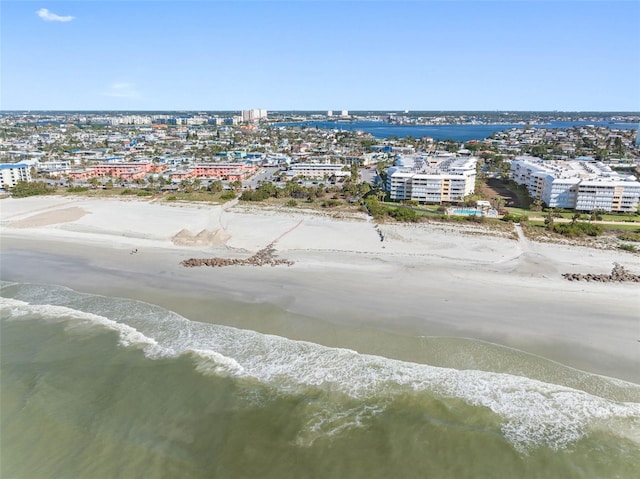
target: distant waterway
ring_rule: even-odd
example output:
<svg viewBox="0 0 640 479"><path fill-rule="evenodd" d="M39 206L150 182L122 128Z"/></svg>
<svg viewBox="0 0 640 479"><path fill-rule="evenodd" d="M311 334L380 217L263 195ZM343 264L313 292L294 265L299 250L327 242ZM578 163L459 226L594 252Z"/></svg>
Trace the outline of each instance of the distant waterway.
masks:
<svg viewBox="0 0 640 479"><path fill-rule="evenodd" d="M459 124L437 125L401 125L372 121L305 121L279 124L283 126L295 126L324 129L333 129L347 131L360 131L371 134L376 138L380 139L392 137L404 138L410 136L415 138L428 137L440 140L449 139L460 142L485 139L498 132L514 128L523 128L526 123L492 124ZM629 130L638 130L638 123L624 123L576 121L555 121L544 124L531 126L535 128L568 128L585 125L604 126L612 129Z"/></svg>

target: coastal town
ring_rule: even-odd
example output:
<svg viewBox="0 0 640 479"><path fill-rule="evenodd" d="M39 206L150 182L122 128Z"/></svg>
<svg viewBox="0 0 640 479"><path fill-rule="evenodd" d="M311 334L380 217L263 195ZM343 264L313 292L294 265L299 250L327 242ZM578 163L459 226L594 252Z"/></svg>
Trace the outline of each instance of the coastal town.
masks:
<svg viewBox="0 0 640 479"><path fill-rule="evenodd" d="M34 1L0 0L0 419L0 479L76 478L213 479L484 479L638 479L640 460L640 32L640 1L606 0L544 1Z"/></svg>
<svg viewBox="0 0 640 479"><path fill-rule="evenodd" d="M39 184L49 193L59 189L69 193L102 190L141 196L162 195L176 200L178 194L210 193L225 201L234 198L250 201L284 197L312 202L317 198L325 208L364 204L364 198L390 204L395 219L410 219L416 216L392 205L439 206L438 212L456 216L501 217L511 212L505 206L529 207L535 211L551 208L587 214L595 212L637 215L640 193L640 149L636 127L639 117L631 114L506 113L502 114L459 113L449 114L347 112L271 112L255 109L246 111L188 114L152 113L3 113L0 117L0 189L15 195L21 184ZM495 124L497 131L489 137L464 141L408 136L379 138L357 127L365 122L439 125L443 121L453 125ZM499 117L526 124L500 130ZM500 192L526 189L527 205L518 194L501 196ZM324 120L330 127L307 126L311 120ZM573 126L551 127L549 122L574 122ZM379 205L367 203L370 212Z"/></svg>

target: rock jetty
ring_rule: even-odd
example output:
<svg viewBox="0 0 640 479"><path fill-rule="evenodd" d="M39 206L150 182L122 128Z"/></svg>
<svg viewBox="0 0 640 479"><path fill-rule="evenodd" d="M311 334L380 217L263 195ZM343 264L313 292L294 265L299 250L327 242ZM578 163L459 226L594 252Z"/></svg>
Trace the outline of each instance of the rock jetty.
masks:
<svg viewBox="0 0 640 479"><path fill-rule="evenodd" d="M614 263L614 266L610 274L592 274L570 273L566 273L561 276L570 281L576 281L599 282L607 283L612 282L640 282L640 275L634 274L627 271L624 267L617 263Z"/></svg>
<svg viewBox="0 0 640 479"><path fill-rule="evenodd" d="M245 259L234 259L214 257L212 258L192 258L182 261L181 264L186 267L190 267L209 266L214 267L237 266L264 266L268 265L273 266L283 265L290 266L295 262L279 258L275 253L275 247L273 242L250 257Z"/></svg>

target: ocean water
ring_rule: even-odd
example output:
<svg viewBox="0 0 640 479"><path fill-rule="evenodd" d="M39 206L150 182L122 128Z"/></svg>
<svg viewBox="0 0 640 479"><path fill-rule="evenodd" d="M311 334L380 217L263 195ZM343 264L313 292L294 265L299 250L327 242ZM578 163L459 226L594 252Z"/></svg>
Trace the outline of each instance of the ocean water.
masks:
<svg viewBox="0 0 640 479"><path fill-rule="evenodd" d="M210 311L212 323L195 322L159 307L141 302L79 293L63 287L3 282L0 290L1 388L1 478L136 478L140 477L221 478L416 478L636 478L640 461L640 385L570 370L561 365L541 367L535 358L520 364L521 374L504 373L509 354L491 356L481 369L459 369L396 360L215 324L216 308ZM440 347L466 347L458 343L444 343ZM436 343L425 341L424 347L435 347Z"/></svg>

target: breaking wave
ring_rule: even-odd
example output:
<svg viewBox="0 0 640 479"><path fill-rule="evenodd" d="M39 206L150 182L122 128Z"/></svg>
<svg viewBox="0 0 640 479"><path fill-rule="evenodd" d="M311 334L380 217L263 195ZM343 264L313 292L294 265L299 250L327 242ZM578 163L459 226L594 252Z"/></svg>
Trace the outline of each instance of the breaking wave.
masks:
<svg viewBox="0 0 640 479"><path fill-rule="evenodd" d="M332 436L352 427L360 427L400 396L427 394L440 400L458 399L473 407L483 408L498 416L502 434L521 452L540 446L561 449L580 439L596 428L637 442L640 435L640 402L618 402L564 386L547 383L521 376L483 371L450 369L361 354L351 350L326 347L317 344L216 325L193 322L161 308L143 303L80 294L67 290L55 291L30 287L29 298L41 301L64 302L68 305L37 304L13 298L0 298L0 310L4 321L27 319L63 323L67 332L88 334L93 328L117 332L122 347L139 348L149 359L187 357L192 360L195 369L201 375L251 379L285 394L303 394L315 391L325 395L338 395L347 399L337 407L318 407L310 411L307 429L299 438L300 444L311 444L318 435Z"/></svg>

